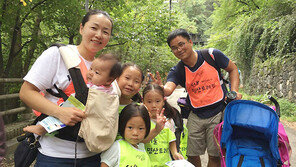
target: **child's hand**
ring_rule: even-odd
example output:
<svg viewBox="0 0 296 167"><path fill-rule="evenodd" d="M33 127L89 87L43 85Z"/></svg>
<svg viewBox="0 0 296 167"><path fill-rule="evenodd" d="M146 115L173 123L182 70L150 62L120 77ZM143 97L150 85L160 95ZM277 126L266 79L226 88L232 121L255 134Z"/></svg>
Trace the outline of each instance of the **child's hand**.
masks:
<svg viewBox="0 0 296 167"><path fill-rule="evenodd" d="M161 77L158 71L156 71L156 77L154 77L150 72L149 75L150 75L152 79L154 84L159 84L157 85L163 86L161 79Z"/></svg>
<svg viewBox="0 0 296 167"><path fill-rule="evenodd" d="M165 114L163 114L165 109L163 108L161 112L155 116L157 116L156 123L156 124L155 128L158 133L164 128L165 124L167 121L166 117L163 115Z"/></svg>
<svg viewBox="0 0 296 167"><path fill-rule="evenodd" d="M41 136L47 133L47 132L44 127L38 124L39 125L34 125L28 126L24 128L23 127L23 131L28 132L30 132L38 135Z"/></svg>
<svg viewBox="0 0 296 167"><path fill-rule="evenodd" d="M185 158L179 153L177 152L174 154L173 155L174 160L181 160Z"/></svg>

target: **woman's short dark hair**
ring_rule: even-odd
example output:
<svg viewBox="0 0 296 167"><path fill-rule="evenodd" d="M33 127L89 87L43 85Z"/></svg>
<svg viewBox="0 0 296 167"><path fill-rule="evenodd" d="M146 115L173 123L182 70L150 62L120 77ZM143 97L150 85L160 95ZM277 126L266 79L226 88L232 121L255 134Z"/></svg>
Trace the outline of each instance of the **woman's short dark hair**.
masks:
<svg viewBox="0 0 296 167"><path fill-rule="evenodd" d="M87 13L83 18L81 22L81 23L83 27L86 23L87 22L89 21L90 16L100 14L104 15L111 23L111 31L112 33L113 25L113 21L108 13L104 11L95 9L96 10L91 10L88 12Z"/></svg>
<svg viewBox="0 0 296 167"><path fill-rule="evenodd" d="M144 105L137 103L132 103L124 107L119 116L119 132L122 137L125 138L125 136L124 135L127 122L133 117L137 117L138 116L142 117L145 123L146 129L145 138L147 137L150 131L150 117L146 107Z"/></svg>
<svg viewBox="0 0 296 167"><path fill-rule="evenodd" d="M191 41L191 37L189 33L184 29L177 29L173 31L168 35L167 39L167 43L169 46L170 48L170 43L172 40L178 36L181 36L189 41L190 39Z"/></svg>

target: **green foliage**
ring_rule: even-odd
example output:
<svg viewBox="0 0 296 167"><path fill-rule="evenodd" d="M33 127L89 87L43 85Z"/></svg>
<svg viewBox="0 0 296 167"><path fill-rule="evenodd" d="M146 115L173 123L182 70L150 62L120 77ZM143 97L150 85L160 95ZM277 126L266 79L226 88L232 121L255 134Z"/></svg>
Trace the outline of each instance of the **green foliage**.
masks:
<svg viewBox="0 0 296 167"><path fill-rule="evenodd" d="M170 19L170 12L167 4L164 4L162 0L156 0L138 1L128 1L122 6L118 7L110 13L114 19L114 24L113 37L109 44L107 48L108 52L109 50L116 51L120 55L121 61L125 62L127 61L131 61L141 66L144 72L148 67L152 72L159 71L164 75L164 70L168 70L177 62L165 61L172 59L165 53L170 53L168 48L165 43L166 39L172 25L173 27L176 23Z"/></svg>
<svg viewBox="0 0 296 167"><path fill-rule="evenodd" d="M178 28L185 28L191 33L197 34L200 39L198 39L204 41L207 39L207 35L204 34L205 31L210 28L211 24L211 19L208 18L211 14L213 10L212 4L213 0L180 0L177 9L179 8L179 11L181 11L179 18L181 20L183 20L178 26L180 27ZM183 18L182 19L182 15L183 11L186 16L184 20ZM186 18L187 18L189 19L187 21ZM185 25L187 24L186 23L191 25Z"/></svg>
<svg viewBox="0 0 296 167"><path fill-rule="evenodd" d="M288 101L285 99L279 99L278 101L280 105L281 117L288 120L289 121L294 121L295 123L296 119L296 107L295 103L292 103Z"/></svg>
<svg viewBox="0 0 296 167"><path fill-rule="evenodd" d="M281 117L282 118L289 121L296 121L296 104L291 102L286 99L282 98L278 98L274 97L278 102L280 107L280 111ZM274 106L274 104L270 101L268 100L268 96L267 94L259 95L249 95L243 92L242 92L244 101L245 100L250 100L259 102L265 104L269 106Z"/></svg>
<svg viewBox="0 0 296 167"><path fill-rule="evenodd" d="M213 47L221 50L238 63L239 67L243 74L244 78L248 78L252 69L251 68L256 59L256 63L261 63L272 57L282 57L288 55L295 55L296 49L295 50L296 44L296 6L295 1L285 0L281 1L263 0L248 0L244 1L230 0L219 0L215 5L215 10L211 17L213 21L213 27L206 33L211 36L208 42L208 47Z"/></svg>

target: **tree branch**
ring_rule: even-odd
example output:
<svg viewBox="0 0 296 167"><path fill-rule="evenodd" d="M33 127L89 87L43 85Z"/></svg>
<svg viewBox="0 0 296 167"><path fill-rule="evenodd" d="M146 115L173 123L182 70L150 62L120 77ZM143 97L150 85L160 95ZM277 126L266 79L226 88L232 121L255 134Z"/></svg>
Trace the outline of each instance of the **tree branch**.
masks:
<svg viewBox="0 0 296 167"><path fill-rule="evenodd" d="M32 39L28 40L27 40L15 54L14 57L16 57L24 47L32 41Z"/></svg>
<svg viewBox="0 0 296 167"><path fill-rule="evenodd" d="M255 0L252 0L253 3L257 9L260 9L258 5L253 1Z"/></svg>
<svg viewBox="0 0 296 167"><path fill-rule="evenodd" d="M123 44L127 43L127 41L124 42L110 45L105 46L107 47L111 47L121 45L125 45Z"/></svg>
<svg viewBox="0 0 296 167"><path fill-rule="evenodd" d="M241 11L240 11L231 15L228 16L228 18L230 18L244 13L249 13L250 11L243 10Z"/></svg>
<svg viewBox="0 0 296 167"><path fill-rule="evenodd" d="M246 2L239 0L236 1L243 4L244 4L248 6L250 5Z"/></svg>
<svg viewBox="0 0 296 167"><path fill-rule="evenodd" d="M27 18L31 12L32 11L37 7L40 5L41 5L47 1L48 0L44 0L40 2L35 4L30 10L26 15L25 13L25 15L20 22L19 26L21 27L24 22Z"/></svg>

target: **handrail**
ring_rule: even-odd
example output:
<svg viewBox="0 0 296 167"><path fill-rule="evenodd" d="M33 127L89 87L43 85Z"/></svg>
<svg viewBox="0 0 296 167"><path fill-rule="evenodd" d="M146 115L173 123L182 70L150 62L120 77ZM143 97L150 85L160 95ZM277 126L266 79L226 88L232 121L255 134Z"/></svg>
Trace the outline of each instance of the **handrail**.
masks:
<svg viewBox="0 0 296 167"><path fill-rule="evenodd" d="M9 99L14 98L18 98L19 97L19 93L16 93L12 94L0 95L0 100Z"/></svg>
<svg viewBox="0 0 296 167"><path fill-rule="evenodd" d="M3 111L0 112L0 116L2 116L14 114L19 113L26 110L26 107L20 107L18 108L13 109L9 110Z"/></svg>
<svg viewBox="0 0 296 167"><path fill-rule="evenodd" d="M0 82L2 83L13 82L23 82L23 79L21 78L0 78Z"/></svg>

